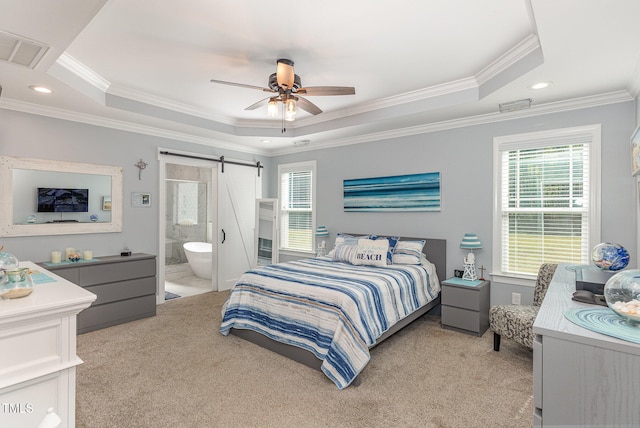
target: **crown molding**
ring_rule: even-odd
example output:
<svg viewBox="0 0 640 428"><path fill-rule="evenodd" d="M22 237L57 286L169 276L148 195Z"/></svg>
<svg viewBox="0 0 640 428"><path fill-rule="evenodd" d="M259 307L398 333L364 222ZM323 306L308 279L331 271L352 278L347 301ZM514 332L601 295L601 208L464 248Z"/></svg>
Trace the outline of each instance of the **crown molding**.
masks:
<svg viewBox="0 0 640 428"><path fill-rule="evenodd" d="M99 90L105 92L110 88L110 82L76 59L67 53L63 53L57 58L56 63L62 67L75 75Z"/></svg>
<svg viewBox="0 0 640 428"><path fill-rule="evenodd" d="M533 52L540 49L539 39L535 34L531 34L481 70L476 75L372 101L330 112L326 112L319 116L313 116L287 124L288 128L294 131L299 128L321 124L344 118L402 106L411 103L437 99L467 92L466 102L481 99L480 86L484 83L504 72ZM161 97L156 96L139 90L114 84L107 81L70 55L63 53L56 62L80 79L103 92L105 105L110 106L107 94L137 102L143 105L133 108L137 113L150 114L144 111L144 104L191 116L238 128L251 128L274 129L281 127L279 123L272 121L234 119ZM174 120L179 123L183 121L177 114Z"/></svg>
<svg viewBox="0 0 640 428"><path fill-rule="evenodd" d="M150 94L146 92L113 84L107 92L110 95L128 99L144 104L148 104L154 106L196 117L213 121L227 125L237 126L237 121L210 112L202 109L197 109L192 106L174 101L161 97Z"/></svg>
<svg viewBox="0 0 640 428"><path fill-rule="evenodd" d="M230 143L216 138L209 138L118 120L109 119L101 117L2 98L0 98L0 108L98 126L174 140L204 145L217 148L270 157L315 150L326 149L341 146L371 142L466 127L569 111L623 102L634 101L634 97L627 91L618 91L608 93L532 106L530 109L506 113L491 113L378 132L343 138L334 139L324 142L316 142L303 146L292 146L279 149L258 149Z"/></svg>
<svg viewBox="0 0 640 428"><path fill-rule="evenodd" d="M265 156L269 156L269 152L264 150L234 144L214 138L208 138L182 132L173 131L145 125L138 124L126 121L110 119L98 116L60 109L3 98L0 101L0 108L69 121L90 125L108 128L184 142L199 144L222 149L231 150L238 152Z"/></svg>
<svg viewBox="0 0 640 428"><path fill-rule="evenodd" d="M624 102L635 100L626 90L608 93L533 106L531 109L504 113L497 112L449 120L392 130L378 132L317 143L301 147L289 147L271 151L269 156L277 156L308 151L326 149L342 146L385 140L454 129L538 116L588 108Z"/></svg>
<svg viewBox="0 0 640 428"><path fill-rule="evenodd" d="M480 85L499 75L502 72L507 70L529 55L542 48L536 34L529 34L526 38L489 64L477 73L475 78Z"/></svg>
<svg viewBox="0 0 640 428"><path fill-rule="evenodd" d="M541 48L540 42L536 34L531 34L523 40L486 66L476 75L404 93L330 112L325 112L320 116L314 116L295 122L295 125L288 127L293 129L301 127L314 125L342 118L398 106L408 103L441 97L470 90L476 91L476 100L480 99L479 89L481 85L498 76ZM252 126L250 121L238 121L238 126Z"/></svg>

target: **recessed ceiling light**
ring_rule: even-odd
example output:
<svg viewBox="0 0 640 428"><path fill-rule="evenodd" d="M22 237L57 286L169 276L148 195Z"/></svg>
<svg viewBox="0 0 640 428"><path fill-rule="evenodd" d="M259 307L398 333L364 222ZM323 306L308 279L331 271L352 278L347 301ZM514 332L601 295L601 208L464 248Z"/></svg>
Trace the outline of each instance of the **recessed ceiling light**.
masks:
<svg viewBox="0 0 640 428"><path fill-rule="evenodd" d="M263 139L259 141L261 141L261 143L269 143L272 141L267 139Z"/></svg>
<svg viewBox="0 0 640 428"><path fill-rule="evenodd" d="M538 90L543 89L548 87L553 83L550 81L546 81L544 82L540 82L530 85L529 88L534 90Z"/></svg>
<svg viewBox="0 0 640 428"><path fill-rule="evenodd" d="M53 91L50 89L46 87L37 85L33 85L28 87L34 91L45 94L51 94Z"/></svg>

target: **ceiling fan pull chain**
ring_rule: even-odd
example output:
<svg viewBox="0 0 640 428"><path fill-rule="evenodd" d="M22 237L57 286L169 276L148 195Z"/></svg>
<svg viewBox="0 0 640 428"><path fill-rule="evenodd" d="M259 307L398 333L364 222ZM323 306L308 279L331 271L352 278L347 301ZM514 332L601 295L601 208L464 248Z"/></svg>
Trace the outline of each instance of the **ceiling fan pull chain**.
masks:
<svg viewBox="0 0 640 428"><path fill-rule="evenodd" d="M285 134L284 133L286 132L285 123L285 104L286 103L282 102L282 115L281 122L282 120L281 133Z"/></svg>

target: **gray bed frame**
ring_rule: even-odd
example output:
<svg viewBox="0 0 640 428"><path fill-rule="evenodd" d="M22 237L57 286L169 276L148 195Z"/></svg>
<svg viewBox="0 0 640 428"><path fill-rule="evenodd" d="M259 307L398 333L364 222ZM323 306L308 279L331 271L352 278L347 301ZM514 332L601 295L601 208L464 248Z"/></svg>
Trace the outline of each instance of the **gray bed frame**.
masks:
<svg viewBox="0 0 640 428"><path fill-rule="evenodd" d="M270 350L321 372L321 367L322 361L311 352L298 347L273 340L259 333L249 330L231 328L230 333L236 336ZM426 243L423 252L431 262L435 265L437 274L440 281L446 280L446 240L440 239L401 237L401 240L414 240L425 239ZM397 323L384 333L369 349L372 349L392 335L433 309L440 305L440 295L437 298L420 308ZM356 386L360 384L360 379L358 377L350 384ZM354 237L360 234L353 233Z"/></svg>

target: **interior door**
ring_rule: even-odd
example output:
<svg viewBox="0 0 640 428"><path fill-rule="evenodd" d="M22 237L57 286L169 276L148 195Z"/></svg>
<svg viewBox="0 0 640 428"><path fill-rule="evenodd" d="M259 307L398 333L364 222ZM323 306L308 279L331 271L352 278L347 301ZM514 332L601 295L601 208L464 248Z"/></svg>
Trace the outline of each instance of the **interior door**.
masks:
<svg viewBox="0 0 640 428"><path fill-rule="evenodd" d="M218 168L218 259L217 282L219 291L231 289L241 275L252 267L254 255L255 201L262 196L262 185L257 168L236 165L227 164Z"/></svg>

